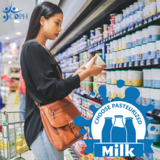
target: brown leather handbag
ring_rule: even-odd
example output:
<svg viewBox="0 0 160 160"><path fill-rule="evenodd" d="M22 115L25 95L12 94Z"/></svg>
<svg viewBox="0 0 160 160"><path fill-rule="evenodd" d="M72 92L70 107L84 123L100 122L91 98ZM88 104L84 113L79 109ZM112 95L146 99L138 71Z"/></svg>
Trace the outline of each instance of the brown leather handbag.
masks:
<svg viewBox="0 0 160 160"><path fill-rule="evenodd" d="M84 135L80 134L80 129L85 127L77 127L74 123L74 118L77 116L81 116L81 114L80 112L69 97L69 95L61 100L58 100L55 102L41 106L36 102L35 103L39 108L40 109L40 113L43 125L48 138L52 144L57 150L58 151L62 151L69 147L74 143L79 140L83 138L83 136ZM60 77L60 79L62 79L58 66L57 67ZM48 52L54 61L55 61L51 54Z"/></svg>

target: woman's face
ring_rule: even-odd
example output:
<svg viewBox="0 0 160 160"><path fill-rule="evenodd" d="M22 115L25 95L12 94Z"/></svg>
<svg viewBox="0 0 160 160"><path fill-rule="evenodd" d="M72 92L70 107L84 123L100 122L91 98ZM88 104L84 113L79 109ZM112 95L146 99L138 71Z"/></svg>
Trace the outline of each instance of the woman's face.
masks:
<svg viewBox="0 0 160 160"><path fill-rule="evenodd" d="M62 28L61 30L61 26L63 19L63 14L61 13L57 14L53 15L55 16L48 18L50 19L46 19L42 16L40 21L41 25L41 28L45 37L48 39L53 40L57 37L58 37L59 32L61 32Z"/></svg>

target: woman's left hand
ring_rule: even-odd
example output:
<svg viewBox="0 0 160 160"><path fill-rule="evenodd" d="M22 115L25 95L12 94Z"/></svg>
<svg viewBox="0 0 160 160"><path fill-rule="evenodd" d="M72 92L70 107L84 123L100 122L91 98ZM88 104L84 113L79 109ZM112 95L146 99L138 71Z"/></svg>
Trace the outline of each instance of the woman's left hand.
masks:
<svg viewBox="0 0 160 160"><path fill-rule="evenodd" d="M84 71L85 70L86 70L85 64L83 65L77 70L76 71L72 76L74 76Z"/></svg>

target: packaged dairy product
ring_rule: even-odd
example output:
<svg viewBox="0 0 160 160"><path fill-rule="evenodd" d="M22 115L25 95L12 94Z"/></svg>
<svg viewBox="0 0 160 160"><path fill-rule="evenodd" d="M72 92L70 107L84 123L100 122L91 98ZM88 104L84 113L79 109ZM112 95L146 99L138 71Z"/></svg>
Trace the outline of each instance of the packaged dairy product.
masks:
<svg viewBox="0 0 160 160"><path fill-rule="evenodd" d="M135 61L143 60L142 59L142 46L141 45L137 45L135 48L136 52L135 57Z"/></svg>
<svg viewBox="0 0 160 160"><path fill-rule="evenodd" d="M150 25L148 26L149 38L149 42L154 42L160 39L160 25Z"/></svg>
<svg viewBox="0 0 160 160"><path fill-rule="evenodd" d="M147 60L148 58L148 49L147 44L143 44L142 47L142 60Z"/></svg>
<svg viewBox="0 0 160 160"><path fill-rule="evenodd" d="M142 78L143 78L142 75L142 71L136 70L128 70L129 84L131 86L142 86L142 81L143 83Z"/></svg>
<svg viewBox="0 0 160 160"><path fill-rule="evenodd" d="M153 104L155 108L155 109L160 110L160 89L153 89L152 87L151 92L151 104ZM159 141L160 143L160 138ZM160 135L159 134L159 136L160 136Z"/></svg>
<svg viewBox="0 0 160 160"><path fill-rule="evenodd" d="M151 87L152 73L151 68L144 68L143 71L143 86L146 87Z"/></svg>
<svg viewBox="0 0 160 160"><path fill-rule="evenodd" d="M142 106L149 106L147 105L151 104L151 89L149 88L142 88Z"/></svg>
<svg viewBox="0 0 160 160"><path fill-rule="evenodd" d="M152 59L156 58L157 54L156 53L156 42L149 42L148 44L147 42L148 55L148 59Z"/></svg>

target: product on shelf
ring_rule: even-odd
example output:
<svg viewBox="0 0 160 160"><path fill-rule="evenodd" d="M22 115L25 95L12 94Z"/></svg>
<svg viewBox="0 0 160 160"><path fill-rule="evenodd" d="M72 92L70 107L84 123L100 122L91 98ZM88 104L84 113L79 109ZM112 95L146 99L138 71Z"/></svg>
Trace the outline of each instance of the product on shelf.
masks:
<svg viewBox="0 0 160 160"><path fill-rule="evenodd" d="M154 153L153 154L153 158L159 160L160 158L160 143L153 143L151 147Z"/></svg>
<svg viewBox="0 0 160 160"><path fill-rule="evenodd" d="M148 129L148 135L147 139L152 139L154 143L160 143L160 122L150 122L147 129Z"/></svg>
<svg viewBox="0 0 160 160"><path fill-rule="evenodd" d="M151 89L151 104L153 104L155 109L156 109L160 110L160 89Z"/></svg>
<svg viewBox="0 0 160 160"><path fill-rule="evenodd" d="M143 71L143 86L146 87L151 87L152 71L150 68L144 68Z"/></svg>
<svg viewBox="0 0 160 160"><path fill-rule="evenodd" d="M151 89L149 88L142 88L142 106L149 106L147 105L151 104Z"/></svg>
<svg viewBox="0 0 160 160"><path fill-rule="evenodd" d="M98 65L106 65L105 61L103 60L101 56L97 53L97 55L96 53L97 57L95 61L95 64ZM87 69L90 63L91 63L92 59L85 65L85 66Z"/></svg>
<svg viewBox="0 0 160 160"><path fill-rule="evenodd" d="M136 70L130 70L128 71L129 85L132 86L142 86L143 82L142 79L143 74L142 76L142 71Z"/></svg>

